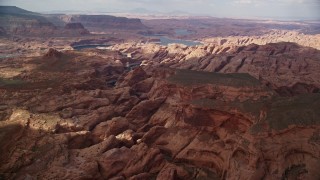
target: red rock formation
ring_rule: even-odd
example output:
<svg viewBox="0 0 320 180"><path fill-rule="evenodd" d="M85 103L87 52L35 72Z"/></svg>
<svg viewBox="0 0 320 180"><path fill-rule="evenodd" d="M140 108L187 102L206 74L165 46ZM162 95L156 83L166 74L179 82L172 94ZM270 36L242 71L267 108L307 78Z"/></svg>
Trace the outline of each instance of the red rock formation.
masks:
<svg viewBox="0 0 320 180"><path fill-rule="evenodd" d="M270 43L289 42L296 43L302 46L312 47L318 49L320 49L320 37L319 33L313 34L315 35L305 34L296 31L280 30L271 30L273 31L263 34L265 35L253 36L231 36L220 38L222 37L208 38L202 40L206 42L206 43L215 44L215 45L234 46L246 46L250 44L266 45L266 44Z"/></svg>
<svg viewBox="0 0 320 180"><path fill-rule="evenodd" d="M241 47L228 47L209 45L193 47L189 47L177 45L170 45L166 47L153 44L126 44L113 46L113 50L119 50L123 52L133 54L133 58L140 60L144 60L146 64L170 67L173 68L186 69L224 73L248 73L270 87L280 92L282 87L293 87L302 83L311 88L310 90L299 90L300 92L316 92L320 87L320 81L318 81L320 75L318 69L320 68L318 62L320 51L315 49L300 46L295 43L284 43L269 44L261 46L253 44ZM292 90L291 93L299 93L298 90Z"/></svg>
<svg viewBox="0 0 320 180"><path fill-rule="evenodd" d="M63 54L63 53L56 50L52 48L48 49L50 50L42 57L49 58L61 58Z"/></svg>
<svg viewBox="0 0 320 180"><path fill-rule="evenodd" d="M0 89L2 100L0 108L1 119L0 124L0 174L4 179L23 179L27 178L50 179L223 179L304 179L319 179L320 122L319 118L320 97L318 93L312 93L281 98L276 92L264 85L263 81L244 73L217 73L149 66L141 67L129 72L122 71L111 75L119 78L114 88L106 85L110 75L100 67L118 68L115 53L99 51L109 58L94 57L88 52L64 52L64 61L57 67L49 66L51 61L44 61L40 58L27 61L27 65L37 67L23 73L24 85L4 82ZM248 56L242 66L252 73L255 68L264 68L271 60L289 52L300 56L293 56L292 67L300 57L317 57L318 51L291 45L275 44L266 46L248 46L237 53ZM228 55L223 59L227 64L212 65L213 69L219 68L221 72L229 72L224 68L235 69L230 64L237 60L236 56ZM303 69L309 77L317 77L317 71L309 71L313 68L309 66ZM160 56L168 58L174 56L164 53L166 49L159 49L156 58ZM286 60L277 63L279 68L268 67L279 72L285 67L280 64ZM270 61L263 58L275 49ZM281 77L282 73L270 73L270 77ZM313 61L303 58L308 62L312 62L315 68L320 61ZM21 60L11 60L12 65L21 64ZM300 92L301 85L296 85L294 89ZM258 55L262 58L255 61L251 59ZM190 63L202 60L190 58ZM297 72L297 76L306 77ZM303 89L312 88L303 85ZM314 79L309 81L318 82Z"/></svg>

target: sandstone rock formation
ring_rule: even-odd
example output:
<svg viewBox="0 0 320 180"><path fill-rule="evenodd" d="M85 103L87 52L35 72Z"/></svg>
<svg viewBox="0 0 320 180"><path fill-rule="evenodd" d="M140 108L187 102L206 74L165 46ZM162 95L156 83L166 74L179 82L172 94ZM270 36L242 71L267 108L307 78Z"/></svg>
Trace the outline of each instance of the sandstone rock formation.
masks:
<svg viewBox="0 0 320 180"><path fill-rule="evenodd" d="M276 90L285 92L285 87L292 89L297 89L298 85L300 90L289 90L287 94L293 93L318 91L320 87L319 75L319 61L320 51L312 48L302 47L293 43L278 43L274 44L269 44L261 46L254 44L240 47L236 46L222 46L210 44L202 46L189 47L185 46L172 44L167 47L154 44L124 44L112 46L112 49L127 53L132 55L134 59L144 61L144 64L151 64L154 66L162 66L174 68L195 70L225 73L248 73L268 86Z"/></svg>
<svg viewBox="0 0 320 180"><path fill-rule="evenodd" d="M29 67L15 78L2 78L0 82L0 95L2 99L0 106L0 147L0 177L6 179L238 179L319 179L320 157L320 125L319 116L320 98L319 93L306 91L288 96L269 88L305 81L319 88L319 73L313 69L319 67L319 50L281 43L262 46L254 45L233 50L233 54L226 53L214 54L209 47L181 47L177 46L168 48L157 46L147 49L134 47L130 49L120 49L123 54L114 50L91 50L76 52L64 52L53 61L44 61L45 57L10 60L12 72L17 64ZM129 71L123 65L143 60L154 61L148 65ZM199 65L206 58L211 70L221 73L205 72L206 66L201 69ZM112 78L117 80L114 87L106 83ZM264 78L254 78L260 71L265 73ZM302 85L297 85L291 92L300 91ZM132 53L134 59L128 58L125 53ZM272 73L264 72L267 65ZM193 66L185 66L186 62L193 63ZM243 64L239 69L237 63ZM284 77L282 71L289 75ZM7 59L0 63L8 63ZM188 54L190 59L184 59ZM296 76L291 76L291 70Z"/></svg>
<svg viewBox="0 0 320 180"><path fill-rule="evenodd" d="M49 58L61 58L63 54L63 53L56 50L52 48L48 49L50 50L42 57Z"/></svg>
<svg viewBox="0 0 320 180"><path fill-rule="evenodd" d="M263 35L257 36L231 36L225 37L209 38L203 39L204 42L217 45L232 46L246 46L253 43L256 44L260 45L264 45L269 43L288 42L296 43L302 46L312 47L317 49L320 50L320 34L311 35L307 34L305 34L295 31L276 30L272 30L272 31Z"/></svg>

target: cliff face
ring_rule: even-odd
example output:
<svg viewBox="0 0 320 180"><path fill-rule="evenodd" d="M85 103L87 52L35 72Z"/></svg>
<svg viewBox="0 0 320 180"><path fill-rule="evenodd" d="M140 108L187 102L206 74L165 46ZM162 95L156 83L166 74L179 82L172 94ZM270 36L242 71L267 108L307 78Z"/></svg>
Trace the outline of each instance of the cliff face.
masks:
<svg viewBox="0 0 320 180"><path fill-rule="evenodd" d="M30 59L13 59L0 61L8 66L0 66L2 71L15 71L20 67L14 79L0 79L0 94L2 98L0 109L0 175L5 179L135 179L264 179L319 179L320 157L320 124L319 117L320 97L318 92L306 92L284 96L265 85L265 80L248 75L266 71L268 66L271 72L267 76L272 87L281 84L289 85L297 81L291 75L291 70L300 82L311 82L318 87L320 58L318 50L283 43L264 46L253 45L235 51L232 56L216 61L214 57L202 66L212 63L209 67L221 73L207 72L199 66L206 58L206 49L196 48L183 56L179 48L167 49L157 46L153 49L143 50L136 47L119 51L113 50L87 50L83 52L59 52L52 49L44 56ZM125 64L138 62L151 56L150 64L130 71L126 70ZM132 52L133 59L129 58L121 53ZM280 59L273 65L274 59L287 57L291 54L292 58ZM246 59L235 57L246 54ZM168 68L171 64L181 69ZM185 56L191 56L186 60L181 60ZM184 66L179 62L188 64L193 66ZM187 52L189 48L181 47ZM270 55L269 59L265 58L266 54ZM286 62L291 61L290 67Z"/></svg>
<svg viewBox="0 0 320 180"><path fill-rule="evenodd" d="M0 28L1 30L0 35L15 35L38 36L77 36L90 34L88 30L94 31L111 30L125 30L123 31L138 30L147 28L141 23L140 19L132 19L121 17L117 17L105 15L44 15L27 11L16 7L2 6L0 8Z"/></svg>
<svg viewBox="0 0 320 180"><path fill-rule="evenodd" d="M15 7L2 6L0 9L0 28L8 35L15 35L38 36L75 36L79 35L90 34L84 27L79 24L67 24L65 29L60 27L56 26L50 22L47 18L40 14L31 12Z"/></svg>
<svg viewBox="0 0 320 180"><path fill-rule="evenodd" d="M43 17L39 14L34 13L15 7L8 7L2 6L0 9L1 9L0 14L0 26L9 34L29 34L46 33L54 31L57 28L45 18Z"/></svg>
<svg viewBox="0 0 320 180"><path fill-rule="evenodd" d="M134 30L145 29L146 27L142 24L140 19L131 19L123 17L117 17L106 15L66 15L59 18L68 23L70 22L75 23L80 23L84 25L84 27L85 27L91 30L102 29L117 29L130 30Z"/></svg>

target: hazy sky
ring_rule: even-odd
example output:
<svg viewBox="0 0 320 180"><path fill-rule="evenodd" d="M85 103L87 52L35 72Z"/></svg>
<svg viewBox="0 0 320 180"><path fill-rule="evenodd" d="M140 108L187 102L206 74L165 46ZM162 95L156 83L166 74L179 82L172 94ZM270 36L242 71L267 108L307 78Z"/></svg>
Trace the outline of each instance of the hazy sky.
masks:
<svg viewBox="0 0 320 180"><path fill-rule="evenodd" d="M210 15L220 17L234 17L245 18L266 17L264 18L272 17L296 19L320 19L320 0L0 0L0 5L14 5L29 10L38 12L53 11L75 10L76 11L120 11L124 12L140 8L152 11L163 12L170 12L179 11L202 15Z"/></svg>

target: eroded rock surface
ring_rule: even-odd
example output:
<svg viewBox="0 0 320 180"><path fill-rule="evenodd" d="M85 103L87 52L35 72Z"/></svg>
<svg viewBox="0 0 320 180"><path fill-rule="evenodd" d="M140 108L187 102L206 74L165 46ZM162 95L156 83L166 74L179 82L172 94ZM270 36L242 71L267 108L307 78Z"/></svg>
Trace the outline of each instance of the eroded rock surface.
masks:
<svg viewBox="0 0 320 180"><path fill-rule="evenodd" d="M298 44L302 46L312 47L316 49L320 49L320 36L318 33L312 35L308 34L304 34L300 32L296 31L280 30L273 30L265 34L258 36L234 36L222 37L208 38L203 40L208 43L223 45L226 46L230 46L234 45L239 46L245 46L254 43L254 44L263 45L270 43L287 42L297 43Z"/></svg>
<svg viewBox="0 0 320 180"><path fill-rule="evenodd" d="M288 95L314 92L318 92L320 87L320 82L318 78L320 75L319 68L320 51L312 48L303 47L293 43L278 43L262 45L251 44L247 46L225 46L210 44L202 46L189 47L176 44L169 45L168 47L154 44L122 44L113 46L112 49L117 50L129 54L135 59L142 61L146 65L172 67L170 68L186 69L202 71L225 73L248 73L268 86L284 94Z"/></svg>
<svg viewBox="0 0 320 180"><path fill-rule="evenodd" d="M320 93L308 91L311 87L302 85L290 90L304 93L293 93L289 96L278 92L276 87L305 82L312 84L315 88L319 88L319 72L315 70L319 65L319 52L314 49L301 47L291 44L271 44L265 46L251 45L233 53L235 55L223 54L214 54L205 47L195 49L184 47L177 47L174 54L170 54L171 49L157 46L147 50L140 48L124 49L120 52L133 53L133 59L116 51L108 50L100 51L70 52L66 51L53 58L41 57L12 61L12 72L15 64L21 64L30 67L13 78L0 79L0 94L2 98L0 109L0 162L1 178L10 179L243 179L320 179L320 157L320 115L318 109L320 105ZM145 60L151 64L130 69L124 64ZM201 67L201 60L206 60L209 65ZM109 84L110 80L116 80L113 86ZM50 50L48 54L56 54L55 50ZM196 65L186 67L187 62ZM276 79L284 76L282 82ZM182 59L188 55L191 59ZM291 63L290 69L285 63ZM268 67L271 72L264 72ZM261 72L266 74L259 78ZM281 72L286 71L286 77Z"/></svg>

